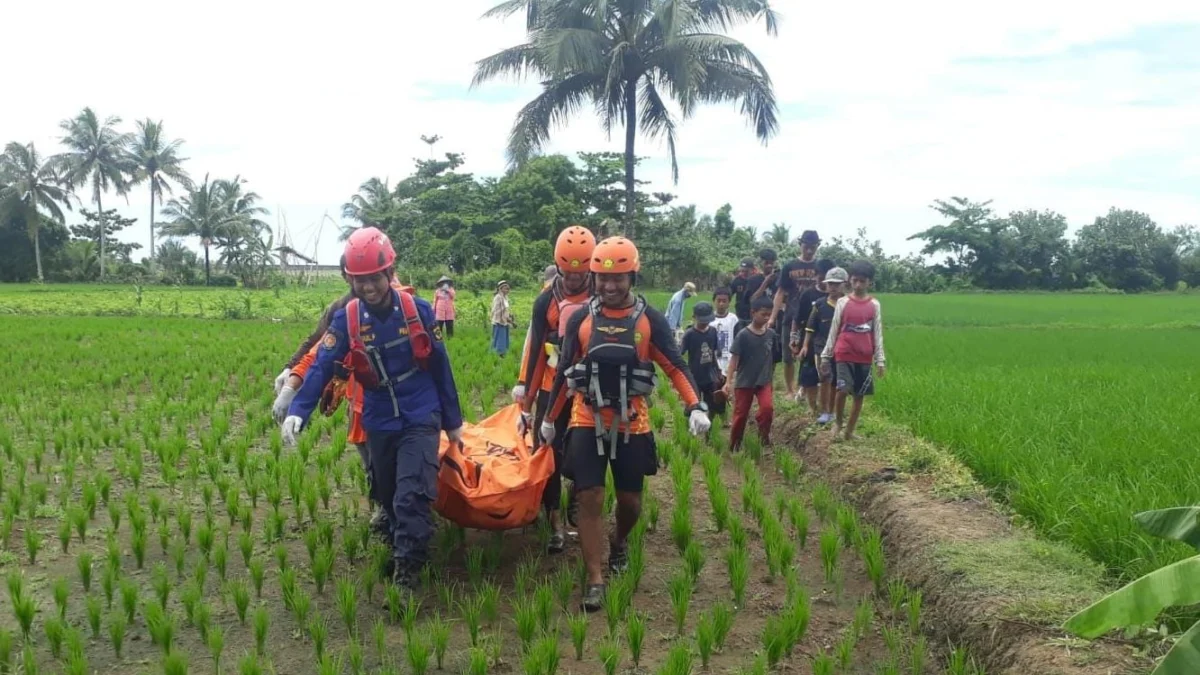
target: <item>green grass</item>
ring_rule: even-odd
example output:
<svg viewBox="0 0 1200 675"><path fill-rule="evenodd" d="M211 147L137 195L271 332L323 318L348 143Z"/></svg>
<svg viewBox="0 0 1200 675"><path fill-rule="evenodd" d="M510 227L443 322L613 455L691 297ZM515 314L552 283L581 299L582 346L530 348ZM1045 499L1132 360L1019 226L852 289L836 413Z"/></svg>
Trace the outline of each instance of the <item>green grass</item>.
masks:
<svg viewBox="0 0 1200 675"><path fill-rule="evenodd" d="M1200 318L1200 298L1193 296L980 296L892 297L883 302L890 371L874 402L892 419L958 455L982 482L1050 538L1071 543L1118 575L1133 577L1189 554L1188 548L1140 534L1130 516L1137 511L1194 503L1197 495L1196 441L1200 436L1200 330L1178 327ZM934 301L944 301L944 316L925 313Z"/></svg>

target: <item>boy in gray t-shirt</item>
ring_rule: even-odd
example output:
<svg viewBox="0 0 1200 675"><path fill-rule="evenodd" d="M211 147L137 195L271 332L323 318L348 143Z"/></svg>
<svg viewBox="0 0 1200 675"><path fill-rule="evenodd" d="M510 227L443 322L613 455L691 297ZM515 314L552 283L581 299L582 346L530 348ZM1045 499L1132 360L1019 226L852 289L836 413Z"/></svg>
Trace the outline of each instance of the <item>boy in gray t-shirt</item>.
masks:
<svg viewBox="0 0 1200 675"><path fill-rule="evenodd" d="M752 403L757 399L758 409L755 419L763 445L770 445L770 429L773 419L773 382L774 364L773 351L778 336L769 326L773 305L771 298L761 297L753 302L751 310L752 323L735 336L731 349L731 358L725 388L726 396L733 400L733 418L730 441L730 449L736 451L740 448Z"/></svg>

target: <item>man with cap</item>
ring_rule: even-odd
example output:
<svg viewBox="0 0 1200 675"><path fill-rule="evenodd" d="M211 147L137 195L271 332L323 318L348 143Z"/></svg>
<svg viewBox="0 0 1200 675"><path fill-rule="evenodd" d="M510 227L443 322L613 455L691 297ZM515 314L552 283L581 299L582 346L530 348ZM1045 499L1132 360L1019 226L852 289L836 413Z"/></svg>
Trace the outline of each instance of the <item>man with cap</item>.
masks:
<svg viewBox="0 0 1200 675"><path fill-rule="evenodd" d="M702 400L707 404L710 419L725 412L725 400L723 395L717 395L725 383L718 362L720 351L718 331L712 326L715 316L715 308L708 302L699 302L692 308L693 325L687 329L682 338L680 351L686 359Z"/></svg>
<svg viewBox="0 0 1200 675"><path fill-rule="evenodd" d="M739 328L750 322L750 296L757 288L753 289L749 288L748 280L756 273L755 259L748 257L742 259L738 269L728 286L732 293Z"/></svg>
<svg viewBox="0 0 1200 675"><path fill-rule="evenodd" d="M815 287L818 277L816 254L821 241L817 232L813 230L805 230L799 238L800 252L798 257L784 265L779 276L778 288L775 294L771 327L775 329L780 341L785 345L789 344L795 320L804 321L805 317L796 318L800 308L801 295L807 290ZM795 355L789 348L783 348L785 382L788 397L796 396Z"/></svg>
<svg viewBox="0 0 1200 675"><path fill-rule="evenodd" d="M552 264L545 268L544 273L544 281L542 289L543 291L551 287L554 281L559 275L558 265Z"/></svg>
<svg viewBox="0 0 1200 675"><path fill-rule="evenodd" d="M669 302L665 313L668 324L675 335L677 341L681 336L681 332L685 301L696 293L696 285L690 281L685 283L683 287L672 296Z"/></svg>

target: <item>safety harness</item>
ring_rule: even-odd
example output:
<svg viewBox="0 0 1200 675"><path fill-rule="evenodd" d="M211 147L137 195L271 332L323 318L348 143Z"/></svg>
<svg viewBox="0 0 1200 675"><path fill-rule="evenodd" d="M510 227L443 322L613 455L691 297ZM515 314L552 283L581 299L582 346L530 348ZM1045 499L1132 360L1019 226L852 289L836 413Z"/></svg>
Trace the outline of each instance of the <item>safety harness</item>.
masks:
<svg viewBox="0 0 1200 675"><path fill-rule="evenodd" d="M647 306L646 300L639 296L630 312L622 318L611 318L604 314L599 299L592 300L588 307L591 318L591 333L585 357L568 371L569 387L583 394L584 401L592 408L598 455L605 455L605 440L609 445L608 456L615 459L620 425L625 424L624 441L629 441L630 403L631 398L650 395L656 389L657 379L654 364L641 358L637 328ZM609 429L605 428L601 412L605 407L618 413Z"/></svg>
<svg viewBox="0 0 1200 675"><path fill-rule="evenodd" d="M364 389L375 390L387 387L392 401L394 415L400 417L399 406L394 387L419 372L428 369L428 360L432 353L432 341L421 320L413 297L407 292L396 290L393 297L393 312L402 312L406 327L399 337L380 346L366 344L361 340L360 329L362 321L369 318L365 307L357 298L351 299L345 308L350 345L344 364ZM389 375L384 360L384 351L405 343L410 342L416 366L396 375Z"/></svg>

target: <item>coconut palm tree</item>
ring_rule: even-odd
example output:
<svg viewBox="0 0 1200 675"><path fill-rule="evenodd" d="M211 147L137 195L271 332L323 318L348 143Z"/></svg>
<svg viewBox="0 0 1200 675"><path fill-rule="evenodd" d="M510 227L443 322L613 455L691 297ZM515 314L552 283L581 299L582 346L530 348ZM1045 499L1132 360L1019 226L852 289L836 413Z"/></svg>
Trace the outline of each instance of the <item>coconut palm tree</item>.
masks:
<svg viewBox="0 0 1200 675"><path fill-rule="evenodd" d="M162 208L162 215L171 220L161 226L162 233L167 236L197 237L204 251L205 285L208 285L211 277L210 266L210 249L219 237L226 233L228 220L218 185L221 181L212 182L207 174L202 183L186 189L186 193L177 199L173 198Z"/></svg>
<svg viewBox="0 0 1200 675"><path fill-rule="evenodd" d="M164 135L162 122L147 119L136 122L137 130L128 151L138 167L131 180L132 186L144 182L149 185L151 198L150 207L150 258L152 266L155 258L155 203L162 204L164 195L172 193L172 182L184 187L189 187L191 183L190 177L181 164L187 159L178 155L179 151L184 142L181 138L168 142Z"/></svg>
<svg viewBox="0 0 1200 675"><path fill-rule="evenodd" d="M639 128L652 138L665 138L671 162L673 180L679 180L675 148L677 119L690 117L700 103L735 102L750 121L758 138L765 143L778 131L777 107L771 82L764 66L744 44L723 33L737 24L762 19L770 35L777 33L776 17L766 0L507 0L484 15L503 18L525 10L528 41L478 61L472 87L502 76L524 77L533 74L541 79L542 92L519 111L509 138L507 153L510 164L518 165L540 150L549 139L553 128L563 124L586 103L593 105L607 133L617 126L625 129L625 232L631 236L635 213L635 144ZM667 102L674 101L678 115Z"/></svg>
<svg viewBox="0 0 1200 675"><path fill-rule="evenodd" d="M20 211L34 245L37 275L39 282L44 281L40 249L40 229L44 216L61 223L64 219L62 207L70 208L70 194L63 185L51 161L44 161L32 142L26 145L9 142L0 158L0 213Z"/></svg>
<svg viewBox="0 0 1200 675"><path fill-rule="evenodd" d="M137 170L127 150L132 138L131 134L118 132L115 127L122 122L120 117L110 116L101 120L90 107L86 107L76 117L61 122L60 126L67 134L60 140L68 150L54 158L60 173L72 187L90 185L93 199L100 217L100 276L103 280L105 265L105 230L102 194L113 188L119 196L127 194L130 176Z"/></svg>
<svg viewBox="0 0 1200 675"><path fill-rule="evenodd" d="M771 229L766 232L763 237L764 243L774 246L776 248L784 248L791 242L790 229L785 223L777 223L772 225Z"/></svg>
<svg viewBox="0 0 1200 675"><path fill-rule="evenodd" d="M382 180L376 177L372 177L360 185L358 192L342 207L342 216L359 222L363 226L379 226L380 220L390 212L396 201L387 179ZM343 228L344 237L348 237L350 233L357 227Z"/></svg>

